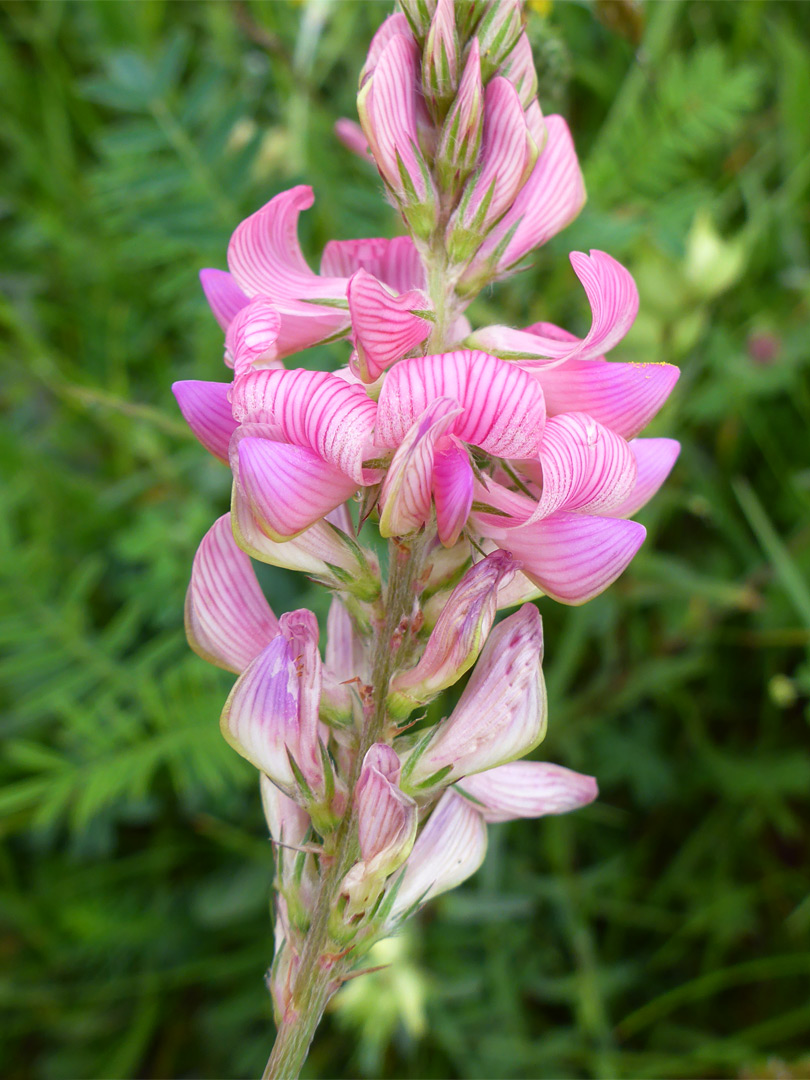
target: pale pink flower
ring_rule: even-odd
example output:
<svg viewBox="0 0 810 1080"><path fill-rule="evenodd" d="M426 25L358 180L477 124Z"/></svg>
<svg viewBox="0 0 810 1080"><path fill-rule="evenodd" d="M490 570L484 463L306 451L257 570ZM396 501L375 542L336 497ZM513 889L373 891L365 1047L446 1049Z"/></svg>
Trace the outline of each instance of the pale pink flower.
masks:
<svg viewBox="0 0 810 1080"><path fill-rule="evenodd" d="M551 814L561 814L577 809L593 801L598 796L598 787L594 778L552 763L515 761L464 779L455 785L455 790L472 799L473 805L488 823L503 822L520 818L535 818Z"/></svg>
<svg viewBox="0 0 810 1080"><path fill-rule="evenodd" d="M500 622L491 633L460 699L450 716L438 724L423 744L417 744L404 764L403 786L408 792L449 783L469 774L484 771L523 756L539 744L546 731L547 705L541 662L543 648L542 623L536 607L527 603L517 612Z"/></svg>

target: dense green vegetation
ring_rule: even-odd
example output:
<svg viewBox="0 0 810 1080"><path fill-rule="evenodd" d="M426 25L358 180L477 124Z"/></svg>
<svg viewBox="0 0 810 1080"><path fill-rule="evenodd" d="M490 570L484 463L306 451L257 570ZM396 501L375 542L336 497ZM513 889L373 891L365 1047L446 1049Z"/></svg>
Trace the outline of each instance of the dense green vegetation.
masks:
<svg viewBox="0 0 810 1080"><path fill-rule="evenodd" d="M476 302L474 318L523 325L542 317L582 331L588 312L566 257L570 249L606 248L638 276L643 308L622 357L678 362L684 375L653 433L677 435L685 447L669 485L643 515L650 538L629 572L605 596L575 611L544 601L551 728L541 754L599 777L601 801L571 817L495 827L485 868L465 887L433 904L395 946L399 959L390 971L354 984L324 1026L307 1070L311 1077L745 1077L810 1075L808 840L810 648L810 394L807 335L810 300L810 6L782 1L629 3L528 5L545 108L570 118L588 180L590 201L577 223L539 254L533 269ZM0 1074L9 1080L85 1077L248 1077L259 1074L272 1040L271 1008L261 978L272 951L268 904L272 864L251 768L221 741L217 720L230 680L188 652L182 630L182 597L197 542L228 501L228 476L186 433L168 389L174 378L219 378L223 342L195 280L199 266L223 266L227 239L239 219L292 182L313 182L318 200L303 222L305 250L314 258L326 240L398 230L373 174L330 135L335 118L352 114L357 70L386 3L188 2L0 2L0 116L3 381L0 641L3 715L0 872ZM276 612L306 604L323 613L326 599L296 576L268 570L263 577Z"/></svg>

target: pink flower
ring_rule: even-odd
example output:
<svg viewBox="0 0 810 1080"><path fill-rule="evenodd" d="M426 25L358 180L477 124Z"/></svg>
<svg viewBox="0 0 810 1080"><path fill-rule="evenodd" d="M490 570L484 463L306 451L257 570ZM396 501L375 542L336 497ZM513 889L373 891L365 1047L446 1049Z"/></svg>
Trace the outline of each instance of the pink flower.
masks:
<svg viewBox="0 0 810 1080"><path fill-rule="evenodd" d="M555 764L544 762L515 761L475 775L466 777L455 786L455 790L471 798L476 808L488 823L503 822L519 818L534 818L551 814L565 813L591 803L599 795L595 779Z"/></svg>
<svg viewBox="0 0 810 1080"><path fill-rule="evenodd" d="M468 774L481 772L523 756L539 744L545 734L547 713L545 689L541 668L543 644L541 619L534 605L527 604L497 625L490 634L466 688L449 718L439 723L423 744L417 744L406 761L403 774L403 788L410 792L452 782Z"/></svg>
<svg viewBox="0 0 810 1080"><path fill-rule="evenodd" d="M503 458L530 458L538 453L545 419L544 397L536 380L516 366L479 352L460 351L403 360L388 373L380 394L375 438L379 446L398 448L383 484L381 526L382 535L400 535L417 529L431 517L431 495L435 503L440 537L444 545L452 547L464 526L472 504L474 475L465 443Z"/></svg>

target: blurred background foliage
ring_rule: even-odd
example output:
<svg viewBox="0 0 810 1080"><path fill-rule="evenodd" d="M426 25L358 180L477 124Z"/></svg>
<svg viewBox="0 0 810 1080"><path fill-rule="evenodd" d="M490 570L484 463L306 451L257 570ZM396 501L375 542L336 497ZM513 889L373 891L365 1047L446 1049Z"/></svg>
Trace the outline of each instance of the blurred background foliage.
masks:
<svg viewBox="0 0 810 1080"><path fill-rule="evenodd" d="M487 864L466 887L441 899L383 951L389 970L351 985L324 1025L307 1069L311 1077L810 1077L808 840L810 647L810 394L808 368L810 129L810 4L780 2L545 2L527 5L544 106L570 118L591 194L580 220L539 254L532 269L476 301L474 318L521 325L542 318L584 331L588 311L565 255L573 248L606 248L635 272L643 300L639 320L617 357L678 362L683 378L654 432L678 435L685 447L670 484L643 514L650 538L629 572L602 598L574 611L543 602L552 721L542 755L599 776L601 801L571 817L493 827ZM3 381L0 643L3 715L0 872L0 1073L11 1080L87 1077L250 1077L260 1072L272 1039L271 1009L261 979L272 950L268 905L271 859L252 769L223 744L216 721L230 680L189 653L182 632L183 595L196 543L227 503L227 475L186 433L168 389L175 378L221 378L222 339L195 281L199 266L222 266L235 223L285 186L311 181L318 201L301 223L304 248L315 259L327 239L398 232L376 176L331 136L334 119L353 114L356 74L386 3L30 1L0 3L0 112ZM270 569L262 576L276 611L325 602L303 579Z"/></svg>

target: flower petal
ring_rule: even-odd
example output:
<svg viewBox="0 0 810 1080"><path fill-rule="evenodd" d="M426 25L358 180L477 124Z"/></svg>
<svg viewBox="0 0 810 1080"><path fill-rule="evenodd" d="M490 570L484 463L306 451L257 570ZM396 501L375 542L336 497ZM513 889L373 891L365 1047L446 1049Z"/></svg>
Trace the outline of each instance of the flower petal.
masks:
<svg viewBox="0 0 810 1080"><path fill-rule="evenodd" d="M426 340L430 333L431 325L427 320L413 314L411 310L425 310L431 306L427 295L415 290L394 297L373 275L361 268L354 273L348 284L347 295L358 358L358 373L367 383L375 382L385 369Z"/></svg>
<svg viewBox="0 0 810 1080"><path fill-rule="evenodd" d="M610 516L625 518L633 516L654 496L668 476L680 452L680 443L676 440L665 438L644 438L632 440L629 445L637 461L637 476L635 485L624 501L610 509Z"/></svg>
<svg viewBox="0 0 810 1080"><path fill-rule="evenodd" d="M377 410L361 386L349 384L331 373L299 370L265 370L252 372L237 381L232 393L233 415L242 423L267 423L277 426L284 439L312 450L360 484L364 482L363 460L371 455L371 438Z"/></svg>
<svg viewBox="0 0 810 1080"><path fill-rule="evenodd" d="M321 277L313 272L304 259L298 243L297 231L300 212L311 207L314 200L312 187L299 185L277 195L238 226L231 239L228 251L228 264L235 282L250 297L260 294L272 300L314 298L341 298L345 296L345 283L342 279Z"/></svg>
<svg viewBox="0 0 810 1080"><path fill-rule="evenodd" d="M602 592L624 571L645 538L646 530L637 522L559 511L552 516L523 527L498 531L486 525L483 531L522 562L522 572L540 587L545 594L562 603L580 605Z"/></svg>
<svg viewBox="0 0 810 1080"><path fill-rule="evenodd" d="M263 811L271 837L276 841L293 846L297 846L303 843L310 826L310 818L306 811L281 791L264 773L260 773L260 791Z"/></svg>
<svg viewBox="0 0 810 1080"><path fill-rule="evenodd" d="M407 535L425 524L431 514L431 487L436 443L453 424L461 410L451 398L441 397L432 402L407 433L392 460L385 477L380 497L382 510L380 518L380 534L386 537Z"/></svg>
<svg viewBox="0 0 810 1080"><path fill-rule="evenodd" d="M464 778L455 789L473 798L475 806L487 822L491 823L565 813L591 803L599 795L596 779L552 763L516 761L476 775Z"/></svg>
<svg viewBox="0 0 810 1080"><path fill-rule="evenodd" d="M321 274L329 276L350 278L358 269L363 269L399 293L414 289L426 289L426 278L424 266L411 238L407 236L401 236L391 239L376 238L339 241L329 241L324 248L321 264Z"/></svg>
<svg viewBox="0 0 810 1080"><path fill-rule="evenodd" d="M210 268L200 270L199 276L202 287L211 310L222 329L226 332L232 320L239 310L248 304L249 299L242 291L228 272Z"/></svg>
<svg viewBox="0 0 810 1080"><path fill-rule="evenodd" d="M232 530L230 513L220 517L205 535L194 558L190 584L186 595L185 616L186 633L192 649L205 660L236 673L242 672L252 660L278 634L279 624L260 587L249 558L236 544Z"/></svg>
<svg viewBox="0 0 810 1080"><path fill-rule="evenodd" d="M640 432L664 404L680 375L679 368L663 363L623 363L604 360L587 360L575 359L553 367L536 369L533 373L543 389L549 415L572 412L583 412L628 440Z"/></svg>
<svg viewBox="0 0 810 1080"><path fill-rule="evenodd" d="M281 317L278 311L266 297L255 297L235 315L226 332L226 360L229 360L237 376L252 370L255 364L272 362L278 367L280 362L276 360L278 338L281 325Z"/></svg>
<svg viewBox="0 0 810 1080"><path fill-rule="evenodd" d="M335 122L333 129L336 136L345 147L366 161L370 159L370 151L366 137L358 123L348 118L342 117Z"/></svg>
<svg viewBox="0 0 810 1080"><path fill-rule="evenodd" d="M439 538L444 547L452 547L457 541L468 519L473 499L474 476L467 452L458 442L451 438L442 441L435 455L432 482Z"/></svg>
<svg viewBox="0 0 810 1080"><path fill-rule="evenodd" d="M413 905L422 903L461 884L480 867L485 857L487 841L486 826L482 817L467 800L449 789L439 801L418 837L406 864L406 868L397 892L391 914L392 922L405 915Z"/></svg>
<svg viewBox="0 0 810 1080"><path fill-rule="evenodd" d="M229 395L232 384L192 380L174 382L172 390L183 416L194 434L206 449L223 462L228 464L230 439L239 424L233 417Z"/></svg>
<svg viewBox="0 0 810 1080"><path fill-rule="evenodd" d="M536 392L537 382L516 366L479 352L465 350L429 356L405 359L388 372L381 391L377 419L377 440L383 446L398 446L413 423L437 397L452 397L465 409L454 425L453 433L465 442L499 456L518 459L532 457L539 451L545 419L545 407L542 394Z"/></svg>
<svg viewBox="0 0 810 1080"><path fill-rule="evenodd" d="M248 436L238 443L238 481L263 530L273 539L279 541L297 536L347 499L356 489L356 484L309 448Z"/></svg>
<svg viewBox="0 0 810 1080"><path fill-rule="evenodd" d="M360 85L362 86L373 72L385 48L394 36L401 35L408 39L413 37L412 32L406 16L401 12L395 12L387 17L382 23L372 38L364 65L360 77Z"/></svg>

